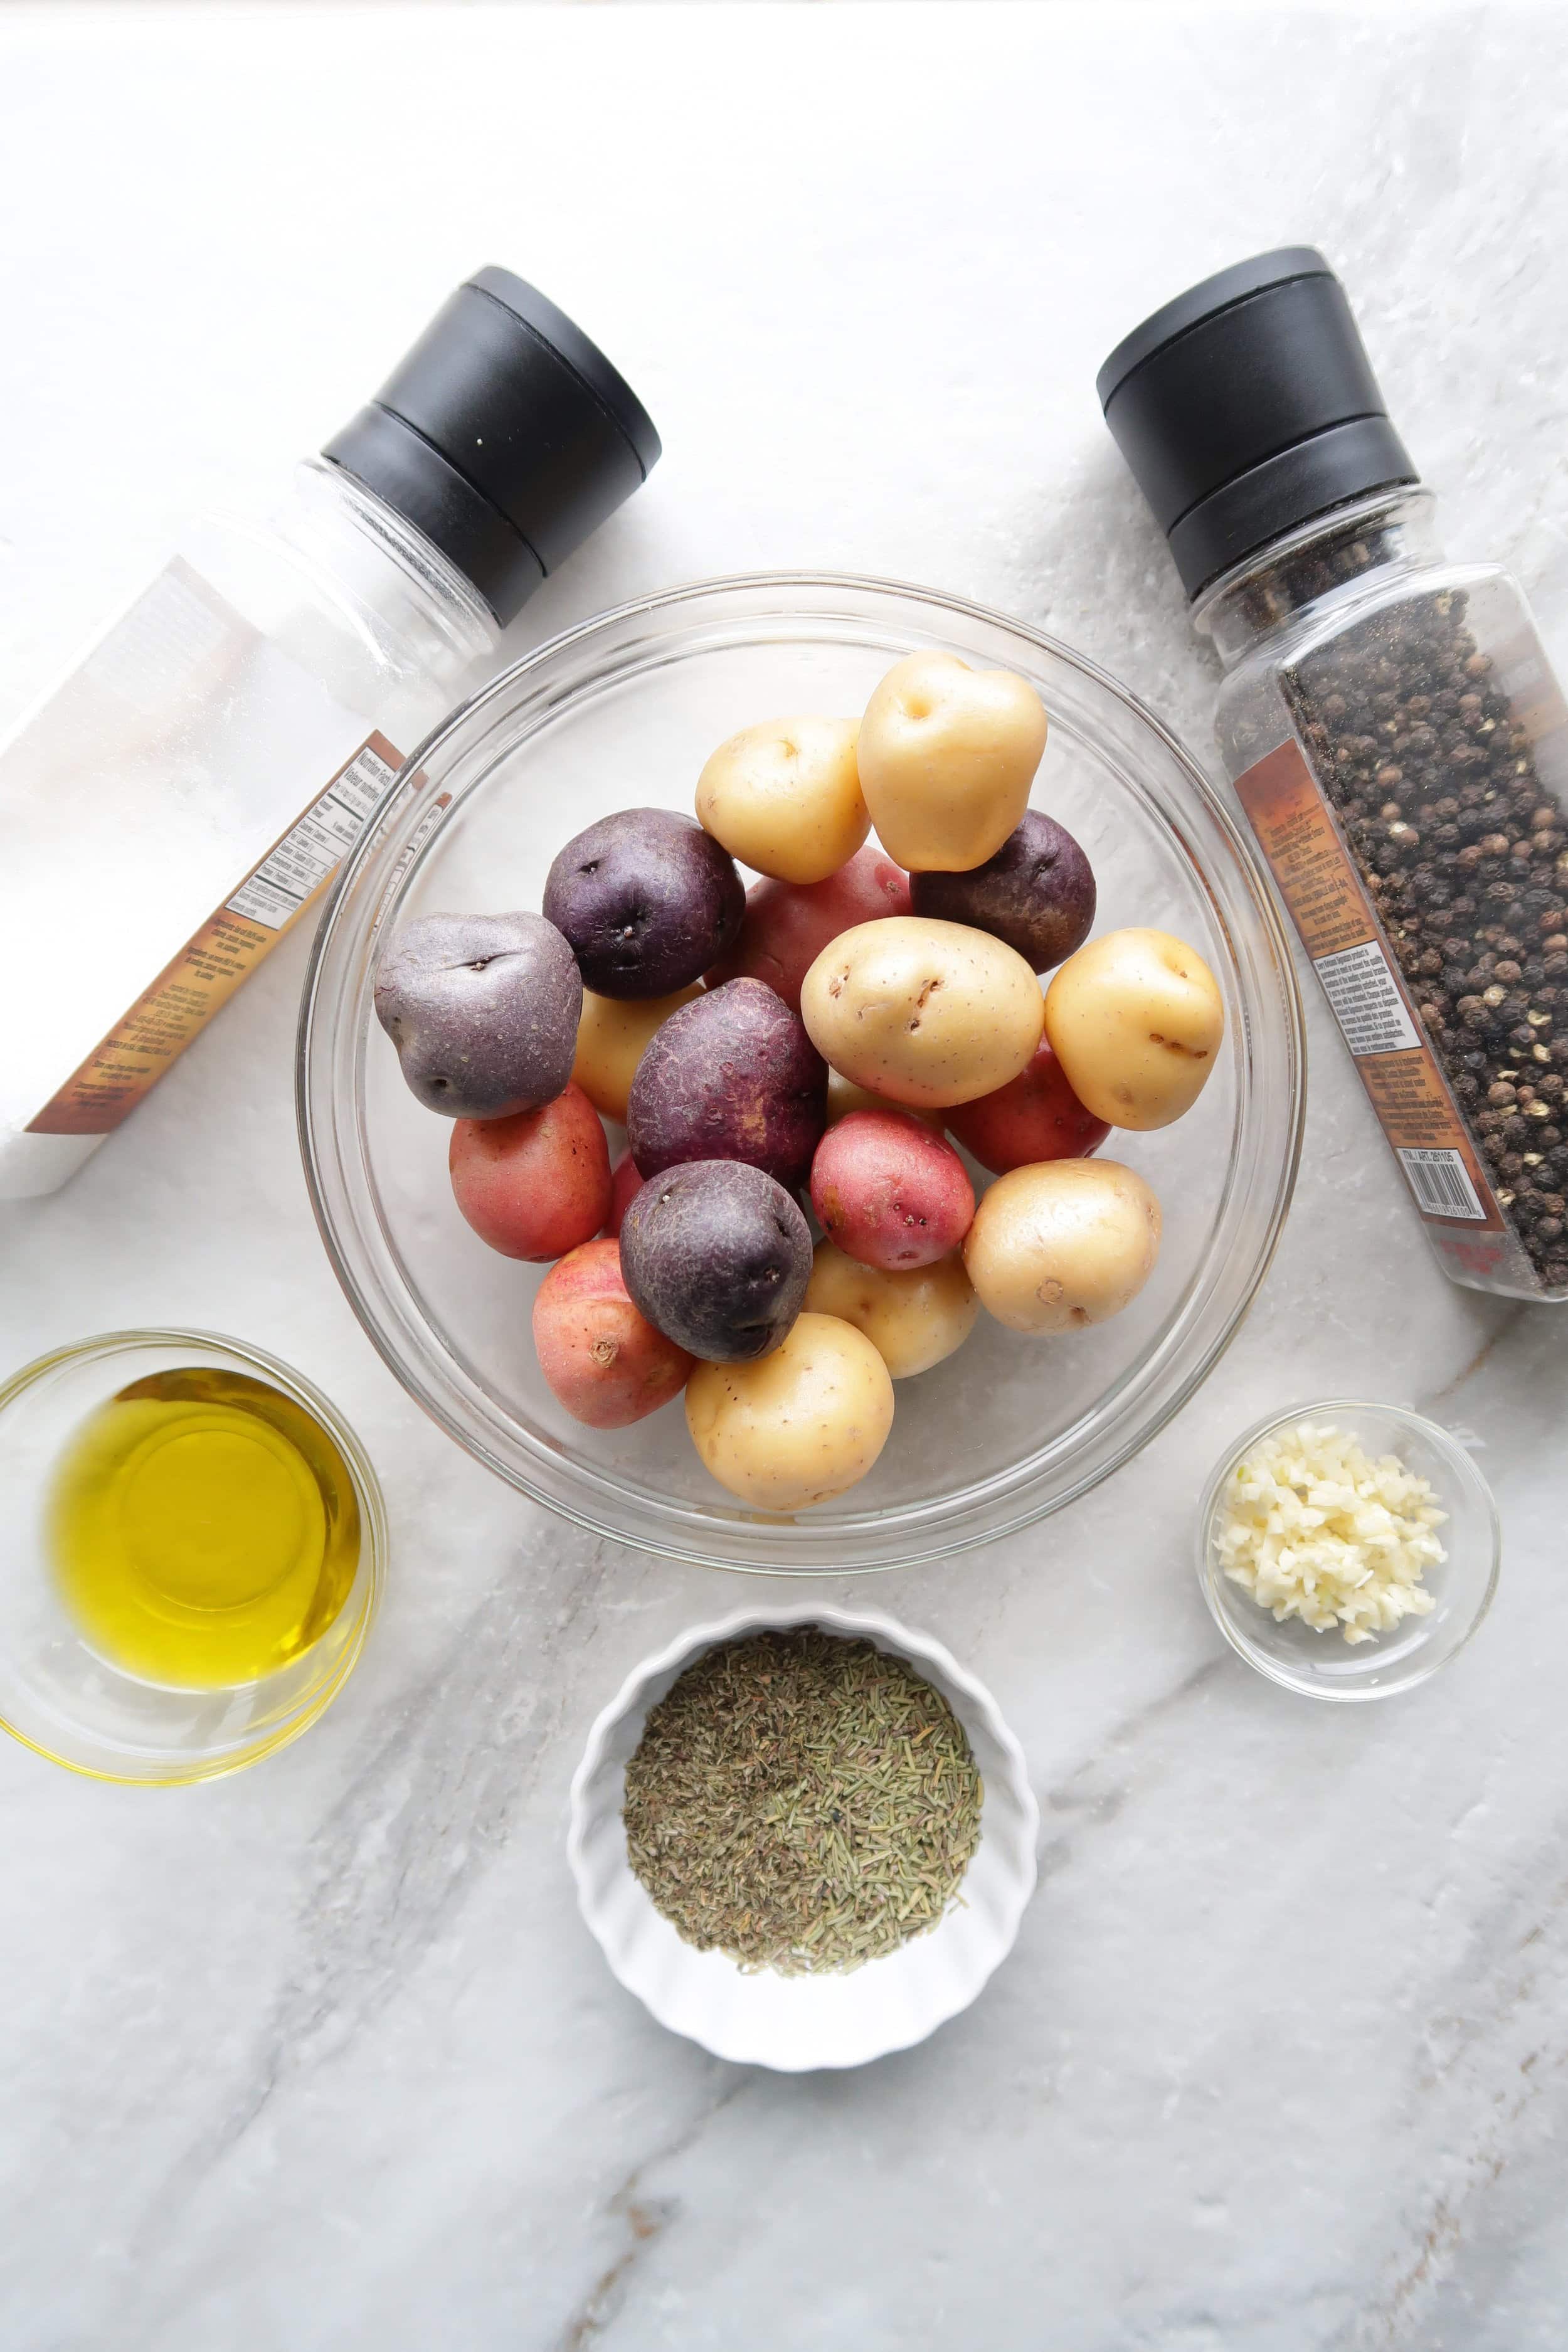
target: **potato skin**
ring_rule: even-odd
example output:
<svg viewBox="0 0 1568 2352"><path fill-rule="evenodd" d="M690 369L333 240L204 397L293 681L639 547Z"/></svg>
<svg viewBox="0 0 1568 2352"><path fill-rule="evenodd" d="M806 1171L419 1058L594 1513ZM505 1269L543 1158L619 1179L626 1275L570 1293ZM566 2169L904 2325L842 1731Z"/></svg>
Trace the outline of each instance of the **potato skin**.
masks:
<svg viewBox="0 0 1568 2352"><path fill-rule="evenodd" d="M553 1394L574 1419L591 1428L616 1429L631 1425L668 1404L682 1390L694 1360L647 1322L631 1302L621 1275L618 1246L614 1240L597 1239L579 1245L551 1268L535 1298L531 1323L541 1370Z"/></svg>
<svg viewBox="0 0 1568 2352"><path fill-rule="evenodd" d="M1005 941L1039 974L1051 969L1078 950L1092 929L1097 902L1096 884L1088 857L1068 830L1044 812L1029 809L995 855L966 872L923 872L911 877L911 908L914 914L970 925Z"/></svg>
<svg viewBox="0 0 1568 2352"><path fill-rule="evenodd" d="M910 877L878 847L865 847L825 881L802 887L765 878L748 891L744 920L735 944L710 968L707 977L710 988L739 977L757 978L773 989L793 1011L799 1011L802 982L813 961L829 941L851 927L871 919L910 913Z"/></svg>
<svg viewBox="0 0 1568 2352"><path fill-rule="evenodd" d="M556 1097L568 1083L583 990L572 951L562 934L540 915L515 912L495 916L433 914L402 926L382 955L374 985L376 1015L396 1048L405 1080L425 1107L448 1118L504 1118Z"/></svg>
<svg viewBox="0 0 1568 2352"><path fill-rule="evenodd" d="M731 738L711 755L700 773L695 796L698 820L731 856L763 875L802 887L822 883L858 852L869 831L869 816L861 793L856 758L858 720L816 717L798 717L762 722Z"/></svg>
<svg viewBox="0 0 1568 2352"><path fill-rule="evenodd" d="M967 927L910 917L863 924L836 939L814 961L802 991L802 1014L814 1045L847 1078L904 1108L946 1108L994 1091L1025 1068L1038 1045L1044 1013L1038 982L1024 960L1004 943Z"/></svg>
<svg viewBox="0 0 1568 2352"><path fill-rule="evenodd" d="M855 1325L879 1349L894 1381L919 1375L953 1353L968 1337L978 1316L978 1301L958 1251L926 1266L891 1272L859 1264L826 1237L816 1244L805 1311L830 1315Z"/></svg>
<svg viewBox="0 0 1568 2352"><path fill-rule="evenodd" d="M927 652L910 655L886 675L871 697L861 724L858 756L862 788L877 835L889 856L910 871L966 871L994 856L1021 821L1047 740L1047 716L1034 689L1014 674L999 670L975 671L952 654Z"/></svg>
<svg viewBox="0 0 1568 2352"><path fill-rule="evenodd" d="M804 1182L826 1123L826 1069L798 1016L759 981L741 980L705 992L660 1027L642 1056L630 1091L626 1117L628 1142L639 1171L647 1178L687 1161L731 1159L758 1167L790 1190Z"/></svg>
<svg viewBox="0 0 1568 2352"><path fill-rule="evenodd" d="M648 807L619 811L585 829L565 845L551 866L543 894L543 914L563 935L575 957L584 984L597 995L616 999L659 998L689 986L731 945L738 932L746 905L743 886L730 856L694 820L665 808Z"/></svg>
<svg viewBox="0 0 1568 2352"><path fill-rule="evenodd" d="M1089 1111L1114 1126L1144 1132L1169 1125L1191 1108L1215 1067L1225 1028L1224 1003L1213 974L1196 951L1179 939L1157 929L1135 928L1108 933L1079 950L1054 976L1046 998L1046 1032L1075 1092Z"/></svg>
<svg viewBox="0 0 1568 2352"><path fill-rule="evenodd" d="M1088 1111L1074 1094L1048 1040L1043 1037L1026 1070L999 1090L952 1109L947 1116L950 1133L985 1169L999 1175L1019 1167L1066 1158L1088 1158L1099 1150L1110 1131L1109 1124Z"/></svg>
<svg viewBox="0 0 1568 2352"><path fill-rule="evenodd" d="M678 1009L695 999L700 992L695 984L663 998L616 1001L584 990L572 1076L604 1116L624 1123L631 1083L640 1058L653 1034Z"/></svg>
<svg viewBox="0 0 1568 2352"><path fill-rule="evenodd" d="M946 1134L946 1115L941 1110L896 1104L850 1081L830 1067L828 1072L827 1122L830 1129L857 1110L895 1110L916 1119L939 1137Z"/></svg>
<svg viewBox="0 0 1568 2352"><path fill-rule="evenodd" d="M803 1313L781 1348L759 1363L697 1365L687 1386L687 1420L698 1453L712 1476L738 1498L759 1508L790 1513L834 1498L866 1476L879 1455L892 1424L894 1403L891 1376L873 1343L851 1325L823 1314Z"/></svg>
<svg viewBox="0 0 1568 2352"><path fill-rule="evenodd" d="M1119 1163L1080 1159L1020 1168L1000 1178L983 1198L964 1245L964 1265L983 1306L1008 1328L1029 1333L1059 1333L1108 1319L1123 1309L1142 1288L1157 1261L1162 1223L1158 1200L1142 1176Z"/></svg>
<svg viewBox="0 0 1568 2352"><path fill-rule="evenodd" d="M623 1153L612 1167L610 1202L605 1223L604 1233L606 1237L618 1239L626 1210L642 1187L644 1181L628 1150Z"/></svg>
<svg viewBox="0 0 1568 2352"><path fill-rule="evenodd" d="M620 1235L621 1266L628 1294L644 1317L679 1346L707 1361L740 1362L763 1356L780 1344L796 1318L810 1277L812 1259L809 1229L795 1200L764 1172L736 1160L685 1163L644 1184L626 1212Z"/></svg>
<svg viewBox="0 0 1568 2352"><path fill-rule="evenodd" d="M812 1206L825 1231L847 1255L865 1265L893 1271L930 1265L957 1249L974 1215L974 1193L958 1154L910 1115L890 1109L853 1113L826 1134L814 1159L811 1178Z"/></svg>
<svg viewBox="0 0 1568 2352"><path fill-rule="evenodd" d="M571 1084L554 1101L507 1119L459 1120L453 1129L448 1157L452 1186L459 1211L479 1236L503 1255L538 1264L556 1258L596 1235L608 1212L611 1190L608 1147L597 1115L580 1088Z"/></svg>

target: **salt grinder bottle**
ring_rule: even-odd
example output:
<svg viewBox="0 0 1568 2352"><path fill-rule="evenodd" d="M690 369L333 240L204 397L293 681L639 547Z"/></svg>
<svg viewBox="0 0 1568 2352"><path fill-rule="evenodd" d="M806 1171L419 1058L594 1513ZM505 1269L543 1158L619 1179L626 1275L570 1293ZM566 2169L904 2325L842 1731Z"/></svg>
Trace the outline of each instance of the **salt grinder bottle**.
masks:
<svg viewBox="0 0 1568 2352"><path fill-rule="evenodd" d="M1107 422L1166 536L1199 627L1213 639L1224 667L1215 727L1226 767L1442 1265L1458 1283L1528 1300L1568 1298L1568 713L1519 586L1498 566L1447 562L1434 539L1432 502L1386 413L1342 286L1317 250L1289 247L1249 259L1188 290L1144 322L1107 359L1097 383Z"/></svg>
<svg viewBox="0 0 1568 2352"><path fill-rule="evenodd" d="M405 757L450 706L533 589L644 480L660 453L656 428L626 383L567 316L522 279L491 267L458 289L370 404L297 473L268 523L198 522L167 567L0 751L0 986L15 1013L0 1063L0 1200L53 1192L125 1117L324 887Z"/></svg>

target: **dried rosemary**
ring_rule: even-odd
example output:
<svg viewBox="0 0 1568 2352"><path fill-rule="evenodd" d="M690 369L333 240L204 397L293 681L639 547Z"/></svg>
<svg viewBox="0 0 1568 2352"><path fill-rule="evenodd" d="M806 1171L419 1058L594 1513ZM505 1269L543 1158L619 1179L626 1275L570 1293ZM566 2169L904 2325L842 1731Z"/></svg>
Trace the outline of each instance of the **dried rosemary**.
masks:
<svg viewBox="0 0 1568 2352"><path fill-rule="evenodd" d="M944 1698L909 1666L863 1640L847 1640L810 1627L744 1637L708 1651L681 1675L650 1716L626 1771L624 1815L632 1867L659 1910L697 1948L722 1950L749 1970L771 1968L784 1974L850 1969L937 1926L954 1899L978 1842L984 1785L962 1728Z"/></svg>

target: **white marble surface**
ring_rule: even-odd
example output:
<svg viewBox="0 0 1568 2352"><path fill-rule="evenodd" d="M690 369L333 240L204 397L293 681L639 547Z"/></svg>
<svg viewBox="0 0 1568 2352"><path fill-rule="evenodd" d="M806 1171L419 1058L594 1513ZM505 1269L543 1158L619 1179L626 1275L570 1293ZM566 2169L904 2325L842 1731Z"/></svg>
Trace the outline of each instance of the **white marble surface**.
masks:
<svg viewBox="0 0 1568 2352"><path fill-rule="evenodd" d="M636 1658L730 1597L722 1581L586 1543L510 1495L426 1426L379 1364L329 1278L298 1175L289 1093L296 940L68 1191L0 1227L5 1360L93 1328L185 1318L246 1334L303 1366L347 1408L383 1470L398 1535L391 1599L358 1680L315 1733L258 1772L194 1793L137 1795L77 1782L9 1745L0 1756L0 2337L9 2352L865 2351L952 2344L1000 2352L1557 2352L1568 2336L1568 1817L1565 1323L1451 1290L1437 1276L1315 995L1310 1137L1294 1218L1258 1307L1205 1391L1138 1463L1032 1539L878 1586L875 1601L937 1633L992 1685L1027 1750L1045 1817L1042 1884L1015 1956L979 2005L922 2048L849 2078L787 2080L727 2068L663 2033L612 1981L572 1910L563 1802L589 1719ZM254 496L352 407L451 283L489 257L533 275L608 343L656 411L669 452L652 486L529 611L519 644L634 591L721 569L813 562L943 583L1028 615L1105 660L1205 749L1209 684L1160 547L1097 417L1093 367L1145 310L1209 269L1270 243L1315 238L1341 263L1407 441L1442 490L1454 549L1512 558L1563 623L1568 30L1559 11L941 8L0 10L0 717L16 710L105 605L148 571L174 517L218 493ZM1257 1681L1218 1644L1187 1561L1194 1479L1237 1425L1274 1402L1338 1390L1413 1399L1475 1433L1504 1507L1508 1558L1495 1616L1450 1675L1386 1708L1317 1710Z"/></svg>

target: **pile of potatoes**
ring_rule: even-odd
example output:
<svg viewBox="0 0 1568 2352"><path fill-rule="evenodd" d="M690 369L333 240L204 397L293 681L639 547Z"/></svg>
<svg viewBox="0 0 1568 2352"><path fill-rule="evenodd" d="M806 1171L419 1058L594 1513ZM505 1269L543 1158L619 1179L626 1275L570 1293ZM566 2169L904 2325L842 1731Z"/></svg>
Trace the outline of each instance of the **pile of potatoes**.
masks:
<svg viewBox="0 0 1568 2352"><path fill-rule="evenodd" d="M787 1513L840 1496L868 1473L889 1436L896 1381L923 1373L961 1349L982 1309L1016 1332L1058 1335L1118 1314L1148 1281L1160 1248L1160 1203L1140 1173L1095 1155L1111 1129L1156 1129L1192 1106L1215 1063L1225 1016L1215 980L1192 947L1157 929L1128 929L1091 939L1096 884L1080 845L1027 798L1047 742L1047 715L1026 681L931 651L901 660L879 685L861 719L799 717L748 728L715 751L697 781L695 821L662 808L626 809L579 833L551 866L541 913L426 917L405 927L382 956L375 1004L417 1098L454 1120L448 1164L458 1208L481 1238L507 1257L552 1264L534 1303L532 1331L543 1376L567 1412L590 1427L622 1428L684 1395L689 1434L712 1476L750 1506ZM627 1150L613 1167L604 1120L625 1122ZM994 1179L979 1196L957 1145Z"/></svg>

